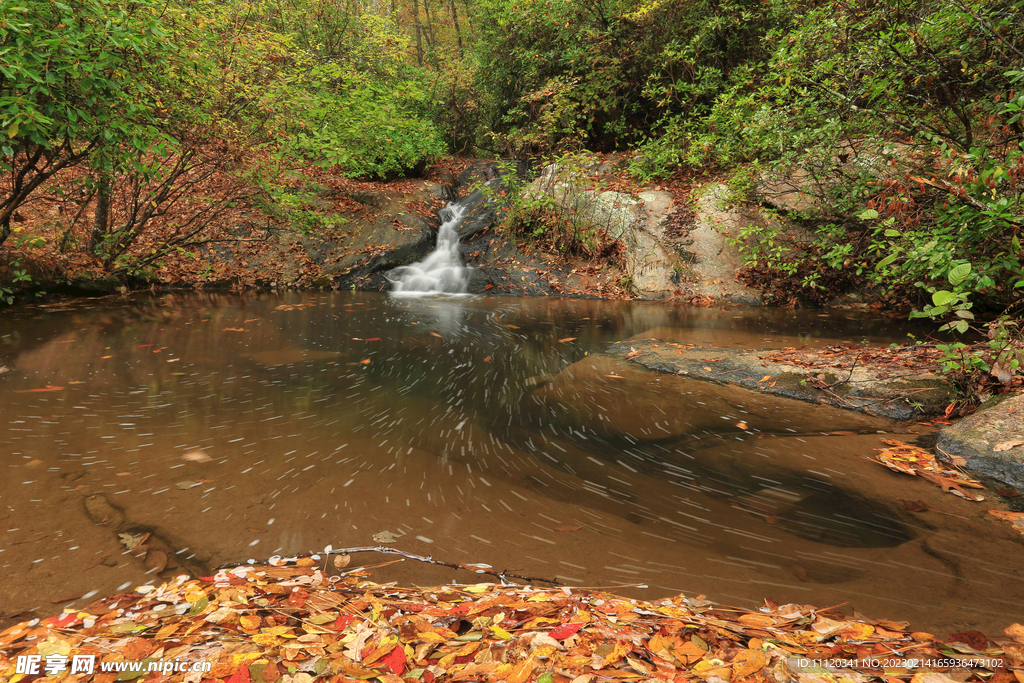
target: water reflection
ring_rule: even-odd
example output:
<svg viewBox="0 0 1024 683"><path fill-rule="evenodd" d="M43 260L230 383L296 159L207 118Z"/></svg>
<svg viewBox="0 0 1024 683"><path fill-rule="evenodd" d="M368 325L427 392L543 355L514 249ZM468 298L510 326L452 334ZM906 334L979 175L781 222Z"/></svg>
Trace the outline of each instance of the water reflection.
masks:
<svg viewBox="0 0 1024 683"><path fill-rule="evenodd" d="M224 562L320 548L369 545L377 531L393 531L404 549L556 578L570 585L649 584L643 598L682 591L750 605L764 598L832 605L848 601L864 614L912 619L919 628L992 629L1024 613L1020 545L983 517L928 485L915 486L864 460L889 424L859 415L645 371L601 354L606 344L639 336L719 346L773 347L828 343L845 338L886 341L900 334L876 320L747 309L705 310L667 304L538 299L402 298L348 293L231 296L190 294L17 311L0 321L0 388L3 533L0 596L4 617L28 610L52 611L52 599L146 581L178 570L135 557L121 545L119 534L152 534L176 562L199 573ZM384 576L415 583L477 580L448 570L395 566ZM907 513L899 498L926 499L935 515ZM970 571L962 555L971 548Z"/></svg>

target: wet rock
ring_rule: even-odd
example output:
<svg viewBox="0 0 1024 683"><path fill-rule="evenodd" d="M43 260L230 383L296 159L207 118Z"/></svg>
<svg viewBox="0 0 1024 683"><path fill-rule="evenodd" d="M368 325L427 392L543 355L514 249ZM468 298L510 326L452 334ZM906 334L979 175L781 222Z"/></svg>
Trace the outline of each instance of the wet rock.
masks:
<svg viewBox="0 0 1024 683"><path fill-rule="evenodd" d="M946 380L926 372L889 377L889 370L868 365L855 366L851 370L831 368L823 370L764 359L768 351L698 347L653 341L631 341L610 345L608 352L613 357L624 357L628 354L632 362L656 371L738 386L755 391L813 403L825 403L843 409L860 411L899 420L941 413L950 400L952 388Z"/></svg>
<svg viewBox="0 0 1024 683"><path fill-rule="evenodd" d="M1024 394L1003 401L994 406L982 409L951 426L941 430L937 446L938 452L965 458L969 469L1002 481L1018 489L1024 489ZM1021 445L1010 445L1016 442Z"/></svg>

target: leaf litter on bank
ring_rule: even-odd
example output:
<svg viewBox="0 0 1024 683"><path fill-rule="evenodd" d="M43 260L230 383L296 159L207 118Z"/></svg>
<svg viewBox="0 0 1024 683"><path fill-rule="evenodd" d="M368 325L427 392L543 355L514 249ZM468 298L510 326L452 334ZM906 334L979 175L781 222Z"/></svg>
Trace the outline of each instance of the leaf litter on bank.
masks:
<svg viewBox="0 0 1024 683"><path fill-rule="evenodd" d="M646 601L625 598L597 589L484 584L415 588L369 582L365 570L328 578L323 572L329 561L313 556L240 566L199 580L181 576L158 587L144 586L47 619L21 623L0 632L0 676L13 683L39 678L15 673L18 655L96 655L98 664L128 661L210 663L209 673L129 673L138 680L244 683L378 682L401 683L476 681L522 683L594 683L648 680L776 683L957 682L1024 683L1024 626L1012 623L1001 636L981 636L981 641L943 643L927 633L907 631L907 623L845 616L833 608L767 602L759 611L718 607L698 596ZM101 681L127 680L125 674L70 675L65 672L54 679ZM843 668L828 663L841 660L857 662Z"/></svg>

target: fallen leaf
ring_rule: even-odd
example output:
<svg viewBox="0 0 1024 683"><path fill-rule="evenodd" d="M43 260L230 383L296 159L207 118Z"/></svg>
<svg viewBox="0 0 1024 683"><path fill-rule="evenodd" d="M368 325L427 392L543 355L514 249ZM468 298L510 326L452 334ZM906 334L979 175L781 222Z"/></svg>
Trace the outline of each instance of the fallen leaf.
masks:
<svg viewBox="0 0 1024 683"><path fill-rule="evenodd" d="M374 534L372 538L376 543L391 544L397 542L398 536L391 532L386 530Z"/></svg>
<svg viewBox="0 0 1024 683"><path fill-rule="evenodd" d="M248 528L247 529L248 531L252 533L266 533L268 529Z"/></svg>
<svg viewBox="0 0 1024 683"><path fill-rule="evenodd" d="M489 362L492 358L492 356L488 355L490 356L486 356L483 360L483 362Z"/></svg>
<svg viewBox="0 0 1024 683"><path fill-rule="evenodd" d="M361 361L360 360L360 364L365 364L363 365L369 364L371 363L371 359L368 358Z"/></svg>
<svg viewBox="0 0 1024 683"><path fill-rule="evenodd" d="M635 347L630 347L630 351L625 355L625 359L628 360L636 357L641 354L641 351L634 348Z"/></svg>
<svg viewBox="0 0 1024 683"><path fill-rule="evenodd" d="M158 574L166 569L168 562L168 556L163 550L150 550L147 554L144 560L144 565L153 573Z"/></svg>
<svg viewBox="0 0 1024 683"><path fill-rule="evenodd" d="M583 528L582 526L560 526L554 528L555 531L560 532L570 532L577 531Z"/></svg>
<svg viewBox="0 0 1024 683"><path fill-rule="evenodd" d="M351 560L351 556L347 554L341 554L334 557L333 563L335 567L340 569L346 567L350 564Z"/></svg>
<svg viewBox="0 0 1024 683"><path fill-rule="evenodd" d="M740 429L743 430L748 430L748 424L744 422L740 422L735 425Z"/></svg>
<svg viewBox="0 0 1024 683"><path fill-rule="evenodd" d="M578 338L574 337L568 337L559 340L558 339L559 343L566 343L574 340Z"/></svg>
<svg viewBox="0 0 1024 683"><path fill-rule="evenodd" d="M183 459L190 462L208 462L213 459L204 451L200 449L194 449L188 451L182 455Z"/></svg>
<svg viewBox="0 0 1024 683"><path fill-rule="evenodd" d="M430 335L434 336L438 338L443 338L441 334L432 331L431 330Z"/></svg>
<svg viewBox="0 0 1024 683"><path fill-rule="evenodd" d="M515 325L509 324L507 324L506 327L513 329L521 329L520 327Z"/></svg>
<svg viewBox="0 0 1024 683"><path fill-rule="evenodd" d="M996 493L1004 497L1010 498L1014 498L1019 497L1020 494L1015 490L1011 488L1007 487L1001 487L995 489Z"/></svg>
<svg viewBox="0 0 1024 683"><path fill-rule="evenodd" d="M45 387L40 388L36 388L28 390L17 390L13 393L42 393L65 390L63 386L58 386L46 385Z"/></svg>
<svg viewBox="0 0 1024 683"><path fill-rule="evenodd" d="M794 564L792 567L793 574L802 582L811 582L805 569L799 565Z"/></svg>
<svg viewBox="0 0 1024 683"><path fill-rule="evenodd" d="M929 510L929 506L924 501L918 500L903 500L903 504L906 510L913 512L924 512Z"/></svg>
<svg viewBox="0 0 1024 683"><path fill-rule="evenodd" d="M1024 441L1014 440L1012 441L1007 441L996 444L993 448L993 452L1004 452L1019 446L1024 445Z"/></svg>
<svg viewBox="0 0 1024 683"><path fill-rule="evenodd" d="M765 375L764 377L757 381L760 383L766 382L770 380L771 376L769 375Z"/></svg>
<svg viewBox="0 0 1024 683"><path fill-rule="evenodd" d="M226 327L228 328L223 328L223 331L246 332L244 328L240 328Z"/></svg>

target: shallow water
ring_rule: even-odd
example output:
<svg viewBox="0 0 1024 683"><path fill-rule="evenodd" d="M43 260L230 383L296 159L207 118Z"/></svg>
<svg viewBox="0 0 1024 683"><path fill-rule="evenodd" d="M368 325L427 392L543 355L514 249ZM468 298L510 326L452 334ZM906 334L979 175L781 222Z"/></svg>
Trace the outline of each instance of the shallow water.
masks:
<svg viewBox="0 0 1024 683"><path fill-rule="evenodd" d="M697 309L673 304L545 299L398 299L367 293L187 294L96 301L4 311L0 334L0 461L0 615L7 619L85 605L92 590L103 594L160 579L120 544L118 533L150 533L162 552L197 574L223 563L319 549L375 545L373 534L390 530L401 549L452 562L476 562L573 586L628 586L617 591L649 599L684 591L742 607L764 600L843 606L875 618L903 619L938 634L971 629L993 632L1024 616L1024 544L981 505L969 503L865 460L896 425L857 414L648 371L600 354L607 344L636 337L718 347L773 348L851 341L899 341L905 331L857 316L757 309ZM481 580L468 572L403 561L373 570L375 578L422 585ZM900 500L924 500L931 511L909 513ZM384 564L390 556L357 555L356 564Z"/></svg>

